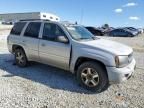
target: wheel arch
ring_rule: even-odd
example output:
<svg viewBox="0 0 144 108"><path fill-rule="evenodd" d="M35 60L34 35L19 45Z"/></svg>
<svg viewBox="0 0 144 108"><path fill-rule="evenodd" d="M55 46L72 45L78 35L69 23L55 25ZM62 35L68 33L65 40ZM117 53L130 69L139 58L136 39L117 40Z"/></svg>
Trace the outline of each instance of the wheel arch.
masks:
<svg viewBox="0 0 144 108"><path fill-rule="evenodd" d="M106 68L106 66L103 62L99 60L86 57L79 57L76 61L74 68L74 72L76 73L78 68L81 64L85 62L92 61L97 63L101 65L103 69L105 69L107 76L108 74Z"/></svg>
<svg viewBox="0 0 144 108"><path fill-rule="evenodd" d="M13 45L12 48L12 53L14 53L16 51L14 50L21 49L25 52L24 48L22 46L18 45Z"/></svg>

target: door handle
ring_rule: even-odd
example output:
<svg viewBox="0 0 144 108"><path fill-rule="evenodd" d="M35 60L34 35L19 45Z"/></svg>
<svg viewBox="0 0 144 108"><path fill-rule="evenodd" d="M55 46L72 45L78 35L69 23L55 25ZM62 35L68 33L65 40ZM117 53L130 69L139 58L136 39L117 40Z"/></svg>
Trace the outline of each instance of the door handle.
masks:
<svg viewBox="0 0 144 108"><path fill-rule="evenodd" d="M43 43L40 45L43 47L47 46Z"/></svg>

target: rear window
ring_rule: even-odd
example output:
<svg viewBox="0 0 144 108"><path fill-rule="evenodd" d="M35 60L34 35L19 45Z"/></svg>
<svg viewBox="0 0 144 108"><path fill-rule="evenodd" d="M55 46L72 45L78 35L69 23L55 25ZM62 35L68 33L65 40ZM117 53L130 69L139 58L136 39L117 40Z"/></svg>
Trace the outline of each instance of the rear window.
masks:
<svg viewBox="0 0 144 108"><path fill-rule="evenodd" d="M41 22L33 22L29 23L29 24L24 34L24 36L34 38L38 38L41 24Z"/></svg>
<svg viewBox="0 0 144 108"><path fill-rule="evenodd" d="M15 23L14 27L12 29L10 34L16 35L20 35L26 23L27 22L17 22L19 23Z"/></svg>

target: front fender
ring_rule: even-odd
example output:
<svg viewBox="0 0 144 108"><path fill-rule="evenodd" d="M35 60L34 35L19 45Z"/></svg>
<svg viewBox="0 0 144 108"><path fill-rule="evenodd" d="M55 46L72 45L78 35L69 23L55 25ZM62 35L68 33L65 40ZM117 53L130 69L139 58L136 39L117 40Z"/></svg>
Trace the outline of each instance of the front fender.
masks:
<svg viewBox="0 0 144 108"><path fill-rule="evenodd" d="M99 50L95 51L97 50L92 51L92 49L84 49L84 47L82 51L77 51L77 53L74 53L73 56L72 61L70 67L70 71L73 72L74 72L76 63L79 58L86 58L96 60L101 62L106 66L115 66L115 62L114 57L112 54L102 51Z"/></svg>

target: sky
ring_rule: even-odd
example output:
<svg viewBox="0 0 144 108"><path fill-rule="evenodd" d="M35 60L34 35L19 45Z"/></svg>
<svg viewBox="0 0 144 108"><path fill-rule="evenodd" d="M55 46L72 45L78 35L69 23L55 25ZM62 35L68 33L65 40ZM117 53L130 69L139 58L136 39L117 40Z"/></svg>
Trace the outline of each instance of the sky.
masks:
<svg viewBox="0 0 144 108"><path fill-rule="evenodd" d="M113 27L130 26L140 27L144 27L144 0L0 0L0 14L5 13L12 13L31 12L45 12L52 13L58 15L61 19L63 21L77 22L80 24L88 26L100 26L106 23Z"/></svg>

